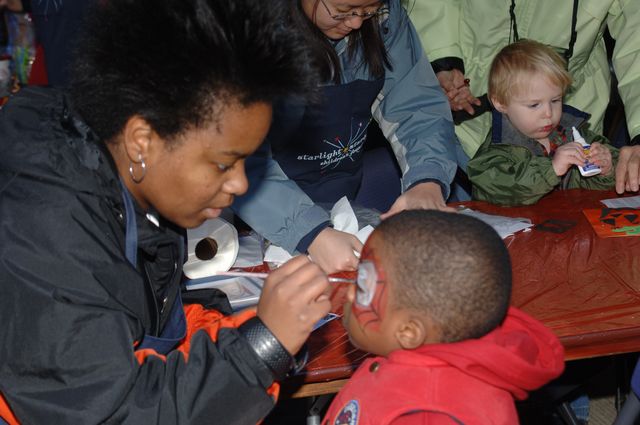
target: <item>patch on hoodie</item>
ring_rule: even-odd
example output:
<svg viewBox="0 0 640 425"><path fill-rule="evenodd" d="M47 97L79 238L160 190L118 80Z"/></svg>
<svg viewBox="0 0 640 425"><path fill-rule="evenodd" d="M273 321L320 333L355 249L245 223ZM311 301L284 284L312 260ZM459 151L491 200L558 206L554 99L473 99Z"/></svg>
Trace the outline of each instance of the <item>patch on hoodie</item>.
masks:
<svg viewBox="0 0 640 425"><path fill-rule="evenodd" d="M351 400L344 406L338 415L337 415L333 425L355 425L358 423L359 409L359 405L357 400Z"/></svg>

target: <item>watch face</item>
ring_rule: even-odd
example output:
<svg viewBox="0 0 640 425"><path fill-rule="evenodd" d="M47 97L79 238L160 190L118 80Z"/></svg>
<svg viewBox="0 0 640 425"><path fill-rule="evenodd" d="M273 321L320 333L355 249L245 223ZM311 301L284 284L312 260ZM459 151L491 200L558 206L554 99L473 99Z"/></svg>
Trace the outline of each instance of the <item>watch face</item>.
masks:
<svg viewBox="0 0 640 425"><path fill-rule="evenodd" d="M356 300L356 304L362 307L368 307L371 303L375 294L377 279L378 278L374 263L369 261L361 261L358 267L357 283Z"/></svg>

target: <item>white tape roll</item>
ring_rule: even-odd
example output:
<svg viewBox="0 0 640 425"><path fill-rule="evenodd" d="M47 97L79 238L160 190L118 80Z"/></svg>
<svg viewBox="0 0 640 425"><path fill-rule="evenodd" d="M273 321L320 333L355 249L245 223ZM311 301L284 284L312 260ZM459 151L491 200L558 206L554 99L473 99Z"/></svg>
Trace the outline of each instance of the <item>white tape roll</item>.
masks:
<svg viewBox="0 0 640 425"><path fill-rule="evenodd" d="M188 260L184 266L184 274L191 279L196 279L211 276L221 271L228 271L234 263L238 254L239 244L237 231L233 225L219 217L217 218L205 221L202 225L196 228L187 230L188 246ZM218 248L217 252L213 258L209 260L201 260L196 257L195 250L198 243L207 237L215 240Z"/></svg>

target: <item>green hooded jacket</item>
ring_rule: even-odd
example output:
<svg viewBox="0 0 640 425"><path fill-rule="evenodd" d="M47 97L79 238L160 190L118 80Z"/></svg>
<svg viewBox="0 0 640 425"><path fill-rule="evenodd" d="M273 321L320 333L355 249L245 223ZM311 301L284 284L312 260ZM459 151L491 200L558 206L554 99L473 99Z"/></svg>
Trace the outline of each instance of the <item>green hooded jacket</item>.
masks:
<svg viewBox="0 0 640 425"><path fill-rule="evenodd" d="M467 172L472 185L473 199L487 201L495 204L512 206L534 204L545 195L557 188L566 189L577 188L603 190L612 189L615 185L615 176L613 169L618 157L618 149L610 145L606 138L589 130L586 121L588 115L565 105L559 125L549 136L552 142L559 146L574 141L570 127L575 126L588 144L598 142L604 145L611 151L613 163L611 172L607 175L600 174L584 178L576 167L572 167L564 176L557 176L552 165L552 157L546 156L541 144L519 132L504 115L497 111L493 112L493 128L473 159L468 164Z"/></svg>
<svg viewBox="0 0 640 425"><path fill-rule="evenodd" d="M515 21L510 18L511 0L411 0L407 6L412 20L419 34L428 57L435 70L459 68L470 81L471 92L477 97L487 92L488 71L492 60L499 50L514 40L512 22L516 22L519 38L529 38L565 51L570 45L574 0L513 0ZM602 134L604 114L610 98L610 74L603 35L606 27L616 41L611 60L618 80L618 90L625 106L628 129L632 138L640 135L640 0L579 0L576 16L576 38L568 68L575 82L563 102L591 114L591 130ZM486 113L456 125L456 132L467 154L472 158L492 126L490 114Z"/></svg>

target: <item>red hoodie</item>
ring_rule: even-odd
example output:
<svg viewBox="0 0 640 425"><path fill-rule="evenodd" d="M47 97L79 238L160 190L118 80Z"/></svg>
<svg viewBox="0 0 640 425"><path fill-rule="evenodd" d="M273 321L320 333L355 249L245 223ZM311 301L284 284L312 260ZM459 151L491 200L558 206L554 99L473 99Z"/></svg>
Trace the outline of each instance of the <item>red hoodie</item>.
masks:
<svg viewBox="0 0 640 425"><path fill-rule="evenodd" d="M367 359L333 400L322 425L417 424L498 424L511 425L519 423L513 399L525 399L529 391L536 389L560 375L564 369L564 350L556 336L541 323L515 308L510 308L502 325L480 339L467 340L456 343L425 345L415 350L400 350L392 352L387 358L379 357Z"/></svg>

